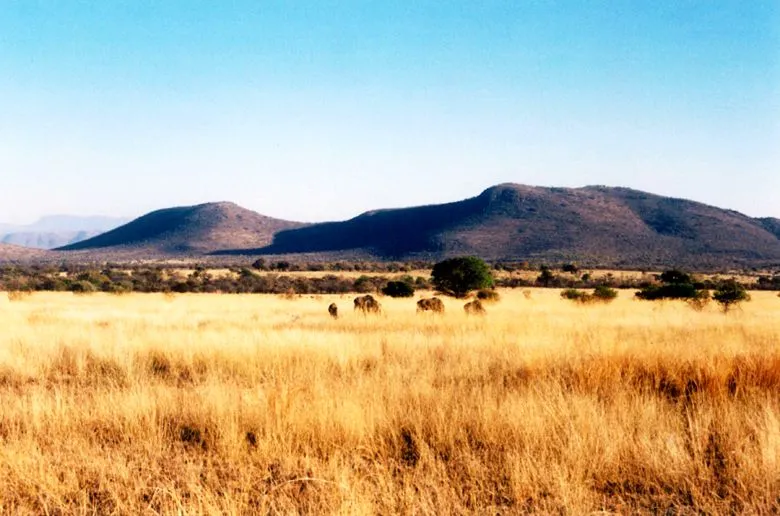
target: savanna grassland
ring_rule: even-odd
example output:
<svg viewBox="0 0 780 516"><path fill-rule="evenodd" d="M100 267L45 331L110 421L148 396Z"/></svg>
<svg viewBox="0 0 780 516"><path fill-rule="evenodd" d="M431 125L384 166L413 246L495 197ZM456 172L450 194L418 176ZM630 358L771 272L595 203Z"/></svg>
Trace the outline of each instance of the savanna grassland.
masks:
<svg viewBox="0 0 780 516"><path fill-rule="evenodd" d="M352 312L351 296L180 295L39 293L0 298L0 514L263 514L267 513L358 514L634 513L705 514L780 512L780 300L773 292L754 293L752 301L724 316L714 305L697 312L683 303L636 302L625 290L614 303L582 305L561 300L557 290L505 291L484 317L465 317L459 301L447 299L445 315L415 314L414 300L381 299L385 314L365 317ZM337 321L329 318L326 307L335 300L343 314Z"/></svg>

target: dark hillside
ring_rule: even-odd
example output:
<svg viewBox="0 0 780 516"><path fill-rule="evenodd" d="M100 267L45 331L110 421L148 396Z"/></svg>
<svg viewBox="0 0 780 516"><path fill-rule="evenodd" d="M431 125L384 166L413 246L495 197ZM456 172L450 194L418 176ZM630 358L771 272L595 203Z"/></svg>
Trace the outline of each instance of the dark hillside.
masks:
<svg viewBox="0 0 780 516"><path fill-rule="evenodd" d="M229 202L219 202L193 206L164 209L152 212L115 229L90 239L60 248L63 251L109 249L116 251L120 249L153 255L160 254L187 254L212 252L217 250L251 246L261 246L270 243L275 233L280 230L298 227L303 224L266 217Z"/></svg>
<svg viewBox="0 0 780 516"><path fill-rule="evenodd" d="M492 260L577 261L584 264L626 266L688 265L714 267L780 263L780 240L763 223L739 213L685 200L664 197L624 188L590 187L572 189L504 184L489 188L476 197L457 202L430 206L372 211L347 221L318 224L279 232L270 246L245 252L264 254L287 254L355 251L382 259L438 259L459 254L473 254Z"/></svg>

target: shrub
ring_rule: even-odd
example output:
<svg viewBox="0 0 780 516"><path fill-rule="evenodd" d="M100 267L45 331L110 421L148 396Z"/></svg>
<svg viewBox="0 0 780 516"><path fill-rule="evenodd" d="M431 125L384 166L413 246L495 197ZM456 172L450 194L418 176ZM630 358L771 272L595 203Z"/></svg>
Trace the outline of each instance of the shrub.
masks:
<svg viewBox="0 0 780 516"><path fill-rule="evenodd" d="M743 301L749 301L750 297L743 285L733 279L725 281L721 284L713 295L713 299L721 305L724 313L728 312L732 306L736 306Z"/></svg>
<svg viewBox="0 0 780 516"><path fill-rule="evenodd" d="M561 298L574 301L581 303L600 302L609 303L617 297L617 291L607 286L602 285L595 288L593 292L589 293L573 288L566 289L561 292Z"/></svg>
<svg viewBox="0 0 780 516"><path fill-rule="evenodd" d="M431 275L434 288L443 294L461 298L465 297L473 290L492 287L494 283L489 266L482 260L476 257L459 257L445 260L434 265Z"/></svg>
<svg viewBox="0 0 780 516"><path fill-rule="evenodd" d="M673 270L668 270L663 273L657 278L662 282L666 284L691 284L693 283L692 279L690 275L676 269L671 269Z"/></svg>
<svg viewBox="0 0 780 516"><path fill-rule="evenodd" d="M481 289L476 293L476 298L482 301L489 302L498 302L500 299L500 295L496 290L490 289Z"/></svg>
<svg viewBox="0 0 780 516"><path fill-rule="evenodd" d="M593 298L600 301L605 302L610 302L618 297L618 292L614 289L605 285L598 285L594 290L592 294Z"/></svg>
<svg viewBox="0 0 780 516"><path fill-rule="evenodd" d="M415 291L412 285L403 281L390 281L382 290L382 294L395 298L405 298L414 296Z"/></svg>
<svg viewBox="0 0 780 516"><path fill-rule="evenodd" d="M708 293L694 284L691 276L683 272L676 270L667 270L658 277L662 283L661 285L647 285L635 294L637 298L645 300L677 299L688 300L692 300L708 297Z"/></svg>
<svg viewBox="0 0 780 516"><path fill-rule="evenodd" d="M697 297L686 300L687 304L696 311L701 311L708 305L711 298L708 290L703 290L699 292Z"/></svg>
<svg viewBox="0 0 780 516"><path fill-rule="evenodd" d="M93 293L97 291L97 287L92 283L88 281L84 280L80 280L75 282L70 285L70 291L74 293L81 294L86 294Z"/></svg>
<svg viewBox="0 0 780 516"><path fill-rule="evenodd" d="M561 291L561 297L568 300L584 302L588 294L580 290L572 288L569 288Z"/></svg>
<svg viewBox="0 0 780 516"><path fill-rule="evenodd" d="M541 268L541 274L537 277L536 282L539 286L548 287L553 286L553 284L557 279L550 268L543 265Z"/></svg>
<svg viewBox="0 0 780 516"><path fill-rule="evenodd" d="M31 291L19 290L13 290L7 292L7 296L9 301L21 301L25 299L31 295Z"/></svg>
<svg viewBox="0 0 780 516"><path fill-rule="evenodd" d="M574 274L578 273L579 269L578 268L575 264L567 263L568 264L564 264L561 268L562 272L566 272L569 273Z"/></svg>

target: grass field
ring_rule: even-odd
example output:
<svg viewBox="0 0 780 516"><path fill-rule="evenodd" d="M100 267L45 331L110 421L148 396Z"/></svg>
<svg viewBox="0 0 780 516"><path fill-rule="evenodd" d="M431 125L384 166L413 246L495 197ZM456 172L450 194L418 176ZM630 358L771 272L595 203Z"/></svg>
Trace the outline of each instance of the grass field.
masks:
<svg viewBox="0 0 780 516"><path fill-rule="evenodd" d="M780 512L780 302L775 293L753 293L753 301L724 316L713 305L698 313L682 303L635 302L626 291L612 304L582 306L559 299L556 290L533 290L529 299L519 291L504 291L485 317L465 317L458 301L446 300L446 315L416 315L414 301L382 298L384 315L365 317L351 312L351 297L319 296L294 299L256 295L108 295L34 294L11 300L0 292L0 514L310 513L314 514L615 513L723 514ZM325 307L338 302L343 317L332 321Z"/></svg>

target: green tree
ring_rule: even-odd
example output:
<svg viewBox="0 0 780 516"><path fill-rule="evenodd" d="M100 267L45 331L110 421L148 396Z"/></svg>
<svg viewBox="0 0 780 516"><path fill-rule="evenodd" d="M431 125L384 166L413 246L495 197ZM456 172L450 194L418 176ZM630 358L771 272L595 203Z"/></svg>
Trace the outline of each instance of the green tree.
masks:
<svg viewBox="0 0 780 516"><path fill-rule="evenodd" d="M724 312L727 313L733 305L735 306L744 301L749 301L750 297L744 286L735 280L732 279L722 282L713 295L713 299L720 304Z"/></svg>
<svg viewBox="0 0 780 516"><path fill-rule="evenodd" d="M690 275L686 273L676 269L672 269L663 272L659 277L660 281L666 284L691 284L693 283L692 279Z"/></svg>
<svg viewBox="0 0 780 516"><path fill-rule="evenodd" d="M596 287L595 286L592 296L595 300L598 300L604 302L610 302L617 298L618 294L617 290L605 285L600 285Z"/></svg>
<svg viewBox="0 0 780 516"><path fill-rule="evenodd" d="M537 277L536 282L537 284L546 288L550 287L557 279L550 268L545 265L541 265L541 274Z"/></svg>
<svg viewBox="0 0 780 516"><path fill-rule="evenodd" d="M709 293L694 283L692 278L689 274L676 270L667 270L658 277L662 283L661 285L648 285L635 294L637 298L647 300L677 299L688 300L699 300L709 297Z"/></svg>
<svg viewBox="0 0 780 516"><path fill-rule="evenodd" d="M489 267L482 259L475 257L458 257L445 260L434 265L431 275L434 288L443 294L461 298L465 297L473 290L493 287L493 279Z"/></svg>

